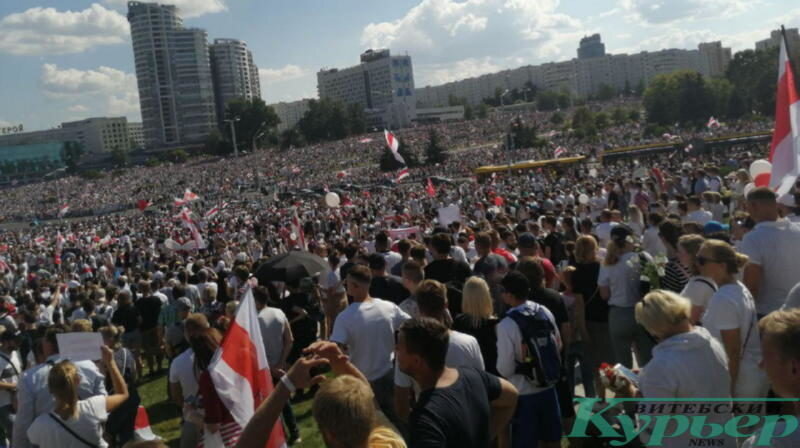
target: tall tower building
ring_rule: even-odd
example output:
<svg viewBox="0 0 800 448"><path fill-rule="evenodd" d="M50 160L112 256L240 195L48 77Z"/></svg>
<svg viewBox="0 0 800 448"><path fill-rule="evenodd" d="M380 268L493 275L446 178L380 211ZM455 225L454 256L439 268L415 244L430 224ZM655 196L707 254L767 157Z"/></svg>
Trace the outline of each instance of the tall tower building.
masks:
<svg viewBox="0 0 800 448"><path fill-rule="evenodd" d="M577 51L579 59L587 59L605 56L605 46L602 42L600 34L597 33L590 36L583 37L580 41L579 47Z"/></svg>
<svg viewBox="0 0 800 448"><path fill-rule="evenodd" d="M150 148L202 142L216 126L216 119L213 85L206 31L199 29L184 28L175 6L131 1L128 5L128 19L131 25L131 32L144 133L145 146Z"/></svg>
<svg viewBox="0 0 800 448"><path fill-rule="evenodd" d="M215 39L210 48L211 64L214 81L217 119L221 122L225 117L225 108L232 99L240 98L250 101L261 96L260 85L257 66L254 64L252 55L244 41L233 39Z"/></svg>

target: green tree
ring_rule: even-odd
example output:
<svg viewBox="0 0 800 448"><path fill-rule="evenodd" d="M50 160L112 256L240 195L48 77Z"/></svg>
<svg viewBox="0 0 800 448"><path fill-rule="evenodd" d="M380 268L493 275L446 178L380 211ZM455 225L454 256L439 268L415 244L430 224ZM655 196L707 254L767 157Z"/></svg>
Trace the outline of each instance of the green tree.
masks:
<svg viewBox="0 0 800 448"><path fill-rule="evenodd" d="M571 104L572 96L570 92L564 87L559 93L557 98L558 106L559 108L564 109L568 108Z"/></svg>
<svg viewBox="0 0 800 448"><path fill-rule="evenodd" d="M624 124L629 118L624 109L618 107L612 110L611 119L615 124L620 125Z"/></svg>
<svg viewBox="0 0 800 448"><path fill-rule="evenodd" d="M633 92L634 96L638 97L642 97L644 95L645 89L645 83L643 79L640 79L636 86L636 87Z"/></svg>
<svg viewBox="0 0 800 448"><path fill-rule="evenodd" d="M232 143L224 138L219 130L212 130L212 131L205 140L204 145L204 152L216 155L226 155L233 152L233 148Z"/></svg>
<svg viewBox="0 0 800 448"><path fill-rule="evenodd" d="M473 110L473 108L471 105L467 105L465 106L464 107L464 119L467 120L472 120L475 118Z"/></svg>
<svg viewBox="0 0 800 448"><path fill-rule="evenodd" d="M602 130L608 127L609 121L608 115L604 112L598 112L594 117L594 125L597 129Z"/></svg>
<svg viewBox="0 0 800 448"><path fill-rule="evenodd" d="M305 142L303 136L296 126L292 128L288 129L281 133L279 141L280 148L284 150L296 147L300 147L304 145Z"/></svg>
<svg viewBox="0 0 800 448"><path fill-rule="evenodd" d="M121 167L125 166L128 162L128 153L124 150L118 146L114 146L110 153L112 163L114 167Z"/></svg>
<svg viewBox="0 0 800 448"><path fill-rule="evenodd" d="M729 64L725 76L733 85L734 91L741 97L735 101L741 100L747 113L754 110L766 116L774 116L776 90L778 47L765 50L747 50L736 53ZM741 109L737 103L737 112Z"/></svg>
<svg viewBox="0 0 800 448"><path fill-rule="evenodd" d="M488 107L489 106L484 103L480 103L476 108L476 115L478 119L486 119L488 116Z"/></svg>
<svg viewBox="0 0 800 448"><path fill-rule="evenodd" d="M85 149L81 143L74 141L69 141L64 143L62 158L69 172L75 172L81 158L85 154Z"/></svg>
<svg viewBox="0 0 800 448"><path fill-rule="evenodd" d="M609 85L604 83L601 83L598 88L596 95L596 99L600 101L608 101L614 98L617 94L616 89Z"/></svg>
<svg viewBox="0 0 800 448"><path fill-rule="evenodd" d="M551 124L558 126L559 125L563 124L565 120L564 116L561 112L557 111L551 115L550 120Z"/></svg>
<svg viewBox="0 0 800 448"><path fill-rule="evenodd" d="M711 98L713 103L712 108L712 115L716 117L728 117L729 105L733 92L733 85L726 78L713 78L707 81L707 84L711 94Z"/></svg>
<svg viewBox="0 0 800 448"><path fill-rule="evenodd" d="M729 99L726 116L733 119L737 119L743 117L748 113L747 106L743 97L741 93L734 89Z"/></svg>
<svg viewBox="0 0 800 448"><path fill-rule="evenodd" d="M260 98L256 98L251 101L240 99L234 99L227 104L225 115L227 119L232 119L238 117L239 120L235 122L237 145L240 149L250 148L254 151L260 143L268 139L268 134L272 133L280 122L279 118L273 109L269 106ZM230 138L230 123L225 123L224 130L226 137Z"/></svg>
<svg viewBox="0 0 800 448"><path fill-rule="evenodd" d="M591 111L586 107L577 107L574 112L572 116L572 128L576 130L585 128L593 124L594 119Z"/></svg>
<svg viewBox="0 0 800 448"><path fill-rule="evenodd" d="M440 141L440 137L436 131L432 129L429 134L429 139L426 149L426 165L445 163L448 155L445 150Z"/></svg>
<svg viewBox="0 0 800 448"><path fill-rule="evenodd" d="M559 97L558 93L551 91L541 91L537 96L537 109L544 111L552 111L558 108L558 101Z"/></svg>
<svg viewBox="0 0 800 448"><path fill-rule="evenodd" d="M639 110L637 109L632 109L629 113L629 119L632 121L637 122L641 120L641 114Z"/></svg>
<svg viewBox="0 0 800 448"><path fill-rule="evenodd" d="M349 130L351 135L363 134L366 130L366 118L363 107L356 103L347 105L347 115Z"/></svg>

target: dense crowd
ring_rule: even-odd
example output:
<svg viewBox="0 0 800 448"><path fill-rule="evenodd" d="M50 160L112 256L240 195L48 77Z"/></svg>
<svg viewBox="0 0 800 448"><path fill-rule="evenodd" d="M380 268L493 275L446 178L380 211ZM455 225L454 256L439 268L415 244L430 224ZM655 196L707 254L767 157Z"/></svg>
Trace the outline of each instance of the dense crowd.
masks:
<svg viewBox="0 0 800 448"><path fill-rule="evenodd" d="M478 183L470 170L508 157L496 144L505 131L506 116L437 126L449 148L477 148L454 153L445 165L416 169L415 178L447 177L438 183L404 182L370 190L339 190L335 208L301 190L342 183L339 171L366 184L384 177L364 154L383 137L370 136L296 149L279 160L266 150L236 158L128 170L119 177L88 183L72 177L5 191L0 201L6 216L40 216L44 208L32 198L57 194L75 210L108 207L141 199L168 203L188 189L200 196L180 205L11 228L0 234L0 429L14 447L161 446L137 432L138 384L167 371L169 400L181 413L180 447L210 446L214 434L220 446L265 447L274 422L282 422L290 446L301 439L292 404L313 399L312 414L327 446L458 447L558 447L575 420L574 396L723 399L768 397L800 398L797 373L800 319L800 266L793 260L800 247L798 204L793 194L778 197L768 188L748 188L750 163L761 156L740 145L721 152L645 154L597 164L500 173ZM252 294L275 389L242 429L216 392L209 367L240 304ZM97 331L105 343L101 360L73 362L59 354L59 334ZM264 269L277 255L314 253L326 268L312 276L269 277ZM608 131L608 145L648 143L615 126ZM608 379L605 363L639 370L635 380ZM397 132L406 142L425 141L429 128ZM554 142L589 152L568 136L551 135ZM793 446L800 442L796 432L771 446ZM735 446L737 441L722 433L713 446ZM518 150L514 158L542 158L535 150ZM765 125L735 124L737 133L762 129ZM718 411L708 421L725 423L732 413ZM688 439L667 439L668 446L688 446ZM675 130L687 142L699 134Z"/></svg>

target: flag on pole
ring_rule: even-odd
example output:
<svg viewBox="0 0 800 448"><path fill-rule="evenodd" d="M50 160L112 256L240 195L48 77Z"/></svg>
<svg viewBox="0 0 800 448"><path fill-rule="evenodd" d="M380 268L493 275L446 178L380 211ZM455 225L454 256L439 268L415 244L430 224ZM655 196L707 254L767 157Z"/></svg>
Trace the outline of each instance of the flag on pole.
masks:
<svg viewBox="0 0 800 448"><path fill-rule="evenodd" d="M713 116L711 117L710 117L708 122L707 123L707 128L711 129L712 128L719 128L721 125Z"/></svg>
<svg viewBox="0 0 800 448"><path fill-rule="evenodd" d="M214 207L208 211L204 214L204 219L208 220L212 218L217 215L217 214L228 206L228 202L223 202L222 204Z"/></svg>
<svg viewBox="0 0 800 448"><path fill-rule="evenodd" d="M396 160L406 166L406 163L402 156L399 153L399 142L391 131L384 130L386 143L393 155Z"/></svg>
<svg viewBox="0 0 800 448"><path fill-rule="evenodd" d="M289 238L302 250L307 250L307 246L305 241L304 232L299 218L296 207L293 212L293 216L291 222L291 226L292 232Z"/></svg>
<svg viewBox="0 0 800 448"><path fill-rule="evenodd" d="M139 210L143 212L146 209L152 205L152 201L141 199L143 200L138 200L136 205Z"/></svg>
<svg viewBox="0 0 800 448"><path fill-rule="evenodd" d="M793 71L788 55L785 34L781 41L778 84L776 99L775 127L770 148L769 160L772 164L771 178L769 185L779 196L788 193L791 189L800 172L800 104Z"/></svg>
<svg viewBox="0 0 800 448"><path fill-rule="evenodd" d="M188 202L194 201L199 199L198 195L192 192L187 188L184 193L183 200L183 201Z"/></svg>
<svg viewBox="0 0 800 448"><path fill-rule="evenodd" d="M436 190L432 182L431 178L428 178L427 182L426 191L429 197L435 197L436 195Z"/></svg>
<svg viewBox="0 0 800 448"><path fill-rule="evenodd" d="M407 166L399 171L397 177L397 181L399 182L404 179L410 176Z"/></svg>
<svg viewBox="0 0 800 448"><path fill-rule="evenodd" d="M226 335L211 361L208 370L218 396L240 428L244 428L260 404L271 392L273 388L256 309L252 290L248 288ZM277 448L286 445L282 424L279 420L272 429L266 448Z"/></svg>
<svg viewBox="0 0 800 448"><path fill-rule="evenodd" d="M562 146L558 146L554 151L554 157L557 159L561 157L563 155L567 153L567 149Z"/></svg>
<svg viewBox="0 0 800 448"><path fill-rule="evenodd" d="M184 207L179 214L174 217L180 219L185 227L191 232L192 238L196 245L196 249L202 249L206 247L206 245L198 229L196 224L192 218L192 212L188 208Z"/></svg>
<svg viewBox="0 0 800 448"><path fill-rule="evenodd" d="M59 206L58 217L61 218L69 211L69 205L67 204L65 204L60 207Z"/></svg>

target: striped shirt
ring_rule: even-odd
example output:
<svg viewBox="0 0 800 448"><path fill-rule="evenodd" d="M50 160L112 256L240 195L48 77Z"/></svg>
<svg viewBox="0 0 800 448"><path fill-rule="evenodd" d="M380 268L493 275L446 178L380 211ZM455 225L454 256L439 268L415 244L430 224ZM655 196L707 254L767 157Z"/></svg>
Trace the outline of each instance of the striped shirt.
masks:
<svg viewBox="0 0 800 448"><path fill-rule="evenodd" d="M671 291L679 294L684 288L688 282L690 275L677 258L670 258L665 268L665 275L661 280L661 289Z"/></svg>

